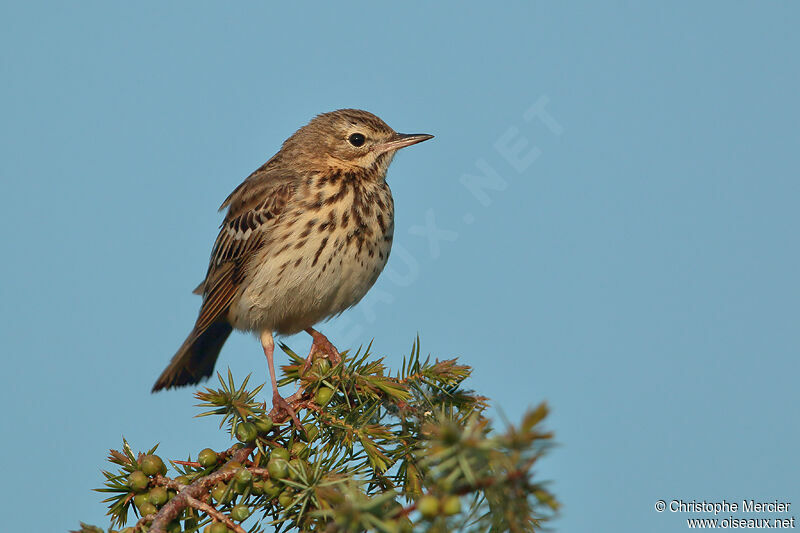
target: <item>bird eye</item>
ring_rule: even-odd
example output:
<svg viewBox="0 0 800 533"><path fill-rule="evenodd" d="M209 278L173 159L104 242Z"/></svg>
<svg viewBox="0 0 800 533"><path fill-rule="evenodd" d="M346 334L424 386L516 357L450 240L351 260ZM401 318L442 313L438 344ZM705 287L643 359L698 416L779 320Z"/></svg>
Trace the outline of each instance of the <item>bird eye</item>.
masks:
<svg viewBox="0 0 800 533"><path fill-rule="evenodd" d="M360 133L354 133L349 136L348 140L353 146L358 147L362 146L365 142L365 136Z"/></svg>

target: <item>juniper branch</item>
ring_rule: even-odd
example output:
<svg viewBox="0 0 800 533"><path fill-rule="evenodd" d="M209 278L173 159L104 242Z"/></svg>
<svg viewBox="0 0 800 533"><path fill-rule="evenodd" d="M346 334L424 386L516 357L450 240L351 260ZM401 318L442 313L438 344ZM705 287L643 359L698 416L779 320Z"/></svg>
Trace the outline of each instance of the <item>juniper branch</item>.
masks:
<svg viewBox="0 0 800 533"><path fill-rule="evenodd" d="M129 509L142 510L138 525L154 533L172 533L179 530L194 531L208 522L207 530L246 531L240 522L256 512L251 533L261 524L273 524L279 532L291 529L351 533L366 531L450 531L463 526L482 531L534 531L556 511L559 504L543 484L533 479L532 467L547 451L553 435L538 428L548 412L544 405L529 412L518 425L496 434L484 414L488 400L461 386L472 370L454 360L421 359L417 343L397 374L389 375L382 359L372 359L368 351L345 356L335 367L320 359L307 369L303 360L284 346L292 361L283 368L283 383L296 383L298 391L286 399L306 424L300 429L293 427L286 412L268 409L256 397L262 386L248 388L249 376L238 386L230 373L219 377L220 388L208 388L195 394L207 410L199 416L219 416L223 427L242 442L222 451L205 450L194 459L170 461L178 475L170 477L160 459L153 455L157 447L137 456L125 440L121 451L111 450L108 460L119 467L119 473L105 472L108 509L113 521L123 526ZM461 500L474 496L467 510L461 510ZM82 533L94 532L93 526L82 525Z"/></svg>

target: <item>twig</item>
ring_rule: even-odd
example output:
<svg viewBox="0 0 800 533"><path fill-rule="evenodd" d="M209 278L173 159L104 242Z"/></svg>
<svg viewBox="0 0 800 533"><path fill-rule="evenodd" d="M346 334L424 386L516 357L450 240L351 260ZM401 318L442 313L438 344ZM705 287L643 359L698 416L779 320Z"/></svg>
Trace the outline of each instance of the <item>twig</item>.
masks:
<svg viewBox="0 0 800 533"><path fill-rule="evenodd" d="M224 523L228 528L233 530L237 533L246 533L246 531L240 526L236 524L228 517L212 506L187 495L186 500L189 506L204 512L216 520L216 521Z"/></svg>
<svg viewBox="0 0 800 533"><path fill-rule="evenodd" d="M183 510L190 505L190 499L195 501L210 490L212 486L221 481L228 481L236 474L235 470L220 471L221 469L213 473L197 479L188 486L184 486L175 497L159 510L150 528L150 533L165 533L167 524L178 517ZM253 445L238 448L238 445L234 445L226 451L218 454L223 457L231 457L227 462L236 461L240 463L245 462L254 449ZM301 387L296 393L286 398L287 403L294 409L298 408L312 397ZM273 407L269 415L275 423L281 423L288 419L289 415L284 410ZM261 477L268 477L268 473L261 469L249 469Z"/></svg>
<svg viewBox="0 0 800 533"><path fill-rule="evenodd" d="M212 486L221 481L227 481L235 476L236 470L232 469L224 471L219 470L209 475L197 479L190 485L183 488L176 496L160 509L152 523L150 533L166 533L166 527L172 520L176 519L185 508L189 506L189 498L197 499L209 491ZM247 446L233 451L230 461L244 462L255 447Z"/></svg>
<svg viewBox="0 0 800 533"><path fill-rule="evenodd" d="M269 479L270 477L269 473L267 468L259 467L249 467L246 469L252 473L255 476L265 479Z"/></svg>
<svg viewBox="0 0 800 533"><path fill-rule="evenodd" d="M154 520L156 516L156 514L148 514L150 515L143 516L139 519L134 527L134 530L137 530L142 529L145 524Z"/></svg>
<svg viewBox="0 0 800 533"><path fill-rule="evenodd" d="M183 490L187 485L182 484L178 482L171 478L164 476L158 473L154 478L154 484L159 486L163 486L167 488L179 491Z"/></svg>
<svg viewBox="0 0 800 533"><path fill-rule="evenodd" d="M299 401L296 407L301 408L305 408L309 410L312 410L318 413L323 411L322 410L319 405L311 400Z"/></svg>

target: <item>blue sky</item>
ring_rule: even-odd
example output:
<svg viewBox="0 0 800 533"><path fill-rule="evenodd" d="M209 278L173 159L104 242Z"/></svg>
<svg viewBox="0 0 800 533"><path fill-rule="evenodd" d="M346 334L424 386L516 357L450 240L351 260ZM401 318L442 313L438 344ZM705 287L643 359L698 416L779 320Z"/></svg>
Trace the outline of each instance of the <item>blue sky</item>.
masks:
<svg viewBox="0 0 800 533"><path fill-rule="evenodd" d="M319 112L354 106L377 113L398 131L430 132L437 138L399 153L388 174L397 210L395 247L386 271L363 303L320 328L342 349L374 341L375 351L396 366L419 332L423 350L441 358L458 357L475 368L469 385L489 397L512 421L541 400L552 406L549 424L560 444L538 469L564 504L558 531L684 531L686 514L654 512L656 500L778 499L800 505L797 410L800 343L800 255L798 251L800 134L798 6L788 3L514 3L272 6L249 3L5 3L0 8L0 137L3 260L0 264L0 346L6 371L2 493L8 530L27 530L32 516L41 531L63 531L83 520L105 524L97 488L106 451L126 438L139 449L159 441L167 458L228 444L209 419L196 419L190 390L150 395L150 386L191 328L200 300L190 292L203 277L220 218L215 208L239 182L274 153L284 138ZM257 340L238 333L226 344L217 368L267 375ZM287 341L298 351L307 350L310 339L300 335Z"/></svg>

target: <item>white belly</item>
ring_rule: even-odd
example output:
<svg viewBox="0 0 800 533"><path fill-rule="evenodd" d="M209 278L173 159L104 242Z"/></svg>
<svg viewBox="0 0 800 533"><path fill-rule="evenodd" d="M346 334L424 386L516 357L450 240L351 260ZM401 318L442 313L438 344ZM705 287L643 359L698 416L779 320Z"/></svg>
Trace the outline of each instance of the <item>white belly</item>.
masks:
<svg viewBox="0 0 800 533"><path fill-rule="evenodd" d="M235 328L259 332L265 330L286 334L299 332L356 304L374 284L388 260L393 230L391 218L382 232L372 220L364 220L368 225L353 237L354 226L344 227L340 224L333 232L316 228L304 238L300 237L296 227L304 227L312 216L306 215L299 218L295 229L289 228L283 240L275 239L262 252L252 267L252 280L231 310L230 318ZM326 220L317 211L314 220Z"/></svg>

